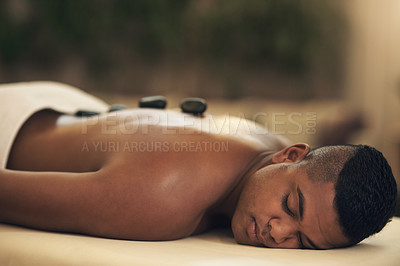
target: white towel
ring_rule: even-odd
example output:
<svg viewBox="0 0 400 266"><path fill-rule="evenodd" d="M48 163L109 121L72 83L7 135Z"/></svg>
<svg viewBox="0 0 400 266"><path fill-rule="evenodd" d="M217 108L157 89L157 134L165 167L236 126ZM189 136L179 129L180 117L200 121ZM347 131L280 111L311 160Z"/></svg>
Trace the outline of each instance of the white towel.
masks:
<svg viewBox="0 0 400 266"><path fill-rule="evenodd" d="M34 114L40 110L49 109L62 113L70 114L74 114L79 110L84 110L98 112L105 112L109 109L109 105L99 99L71 86L55 82L23 82L25 83L4 84L0 85L0 127L1 131L0 136L0 168L5 168L7 164L9 154L18 132L26 121Z"/></svg>

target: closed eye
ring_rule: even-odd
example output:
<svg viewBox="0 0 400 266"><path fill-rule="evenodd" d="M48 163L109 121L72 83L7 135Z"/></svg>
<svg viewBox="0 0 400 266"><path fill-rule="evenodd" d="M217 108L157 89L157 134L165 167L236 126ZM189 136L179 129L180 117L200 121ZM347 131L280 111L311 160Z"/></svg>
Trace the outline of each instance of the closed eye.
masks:
<svg viewBox="0 0 400 266"><path fill-rule="evenodd" d="M282 199L281 206L282 204L282 209L289 215L292 217L296 216L295 215L289 208L288 206L288 202L289 194L286 194Z"/></svg>
<svg viewBox="0 0 400 266"><path fill-rule="evenodd" d="M295 217L295 215L290 209L288 206L288 199L290 194L288 192L282 199L282 200L281 204L283 209L289 216L294 217ZM298 238L299 248L304 249L308 248L303 244L300 232L299 231L297 238Z"/></svg>

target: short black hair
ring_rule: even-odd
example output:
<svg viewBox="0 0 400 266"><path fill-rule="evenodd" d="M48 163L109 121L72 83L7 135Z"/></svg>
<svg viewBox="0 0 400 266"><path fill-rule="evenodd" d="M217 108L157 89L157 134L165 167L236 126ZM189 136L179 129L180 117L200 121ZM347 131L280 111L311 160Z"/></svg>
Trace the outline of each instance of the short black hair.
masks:
<svg viewBox="0 0 400 266"><path fill-rule="evenodd" d="M396 203L397 191L397 185L390 166L382 153L372 147L365 145L352 146L355 150L354 153L343 166L335 186L336 194L334 202L339 215L339 219L345 234L349 239L351 244L355 244L372 235L382 230L385 225L389 222L394 213Z"/></svg>
<svg viewBox="0 0 400 266"><path fill-rule="evenodd" d="M394 213L396 203L397 191L397 185L390 166L382 153L374 148L367 145L340 145L336 146L326 146L312 150L306 158L306 171L308 175L313 181L324 182L335 182L335 192L334 205L338 213L339 218L339 222L345 235L349 241L349 246L356 244L366 238L380 231L390 220Z"/></svg>

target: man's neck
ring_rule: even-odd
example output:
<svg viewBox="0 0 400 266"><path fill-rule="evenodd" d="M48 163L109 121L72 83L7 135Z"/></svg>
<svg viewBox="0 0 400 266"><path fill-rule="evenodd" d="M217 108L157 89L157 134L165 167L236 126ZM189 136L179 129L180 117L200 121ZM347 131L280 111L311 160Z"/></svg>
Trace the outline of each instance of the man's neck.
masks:
<svg viewBox="0 0 400 266"><path fill-rule="evenodd" d="M256 171L269 165L272 163L272 158L275 153L269 151L267 152L262 152L257 155L249 164L239 176L238 182L233 188L230 193L219 202L216 206L212 208L211 212L217 214L221 214L226 216L232 219L238 201L242 191L246 184L249 179Z"/></svg>

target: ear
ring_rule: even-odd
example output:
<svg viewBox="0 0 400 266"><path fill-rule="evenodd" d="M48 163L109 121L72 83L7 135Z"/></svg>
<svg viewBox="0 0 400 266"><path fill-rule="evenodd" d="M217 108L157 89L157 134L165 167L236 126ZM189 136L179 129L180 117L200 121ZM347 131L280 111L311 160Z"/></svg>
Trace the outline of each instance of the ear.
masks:
<svg viewBox="0 0 400 266"><path fill-rule="evenodd" d="M308 153L310 152L310 148L308 144L295 144L285 148L274 155L272 159L272 163L276 164L279 163L287 162L291 162L291 163L300 161L305 158Z"/></svg>

